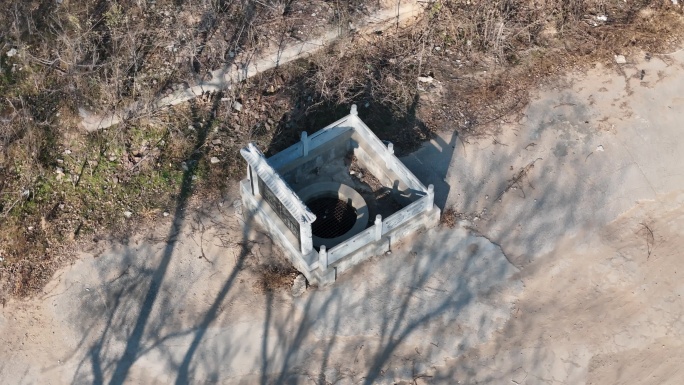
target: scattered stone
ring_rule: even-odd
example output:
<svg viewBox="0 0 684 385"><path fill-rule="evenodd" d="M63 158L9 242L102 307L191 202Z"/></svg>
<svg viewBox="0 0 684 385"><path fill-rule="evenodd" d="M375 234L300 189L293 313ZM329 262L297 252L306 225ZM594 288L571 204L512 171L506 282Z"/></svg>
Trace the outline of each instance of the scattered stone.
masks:
<svg viewBox="0 0 684 385"><path fill-rule="evenodd" d="M63 164L63 160L62 159L58 159L56 160L58 164Z"/></svg>
<svg viewBox="0 0 684 385"><path fill-rule="evenodd" d="M434 78L430 76L425 77L421 76L419 78L418 76L418 81L424 83L432 83L434 80Z"/></svg>
<svg viewBox="0 0 684 385"><path fill-rule="evenodd" d="M271 85L266 89L267 93L271 94L276 92L276 90L275 86Z"/></svg>
<svg viewBox="0 0 684 385"><path fill-rule="evenodd" d="M437 46L436 47L435 45L434 50L438 52L441 51L441 47Z"/></svg>
<svg viewBox="0 0 684 385"><path fill-rule="evenodd" d="M28 231L32 231L34 228L33 226L28 226L27 229Z"/></svg>
<svg viewBox="0 0 684 385"><path fill-rule="evenodd" d="M181 165L181 169L185 172L186 172L190 169L189 168L186 162L182 162Z"/></svg>
<svg viewBox="0 0 684 385"><path fill-rule="evenodd" d="M604 151L604 147L602 145L598 145L596 148L597 153L598 152L602 152Z"/></svg>
<svg viewBox="0 0 684 385"><path fill-rule="evenodd" d="M232 106L232 107L235 111L240 112L242 109L242 104L239 102L235 101Z"/></svg>
<svg viewBox="0 0 684 385"><path fill-rule="evenodd" d="M215 164L220 162L220 160L216 157L211 157L210 162L211 164Z"/></svg>
<svg viewBox="0 0 684 385"><path fill-rule="evenodd" d="M112 179L112 181L114 184L118 184L119 182L119 178L116 176L115 175Z"/></svg>
<svg viewBox="0 0 684 385"><path fill-rule="evenodd" d="M62 152L66 155L70 155L72 152L71 150L67 149Z"/></svg>
<svg viewBox="0 0 684 385"><path fill-rule="evenodd" d="M514 384L523 384L524 380L526 379L528 374L527 373L522 367L520 367L513 372L511 380Z"/></svg>
<svg viewBox="0 0 684 385"><path fill-rule="evenodd" d="M14 48L10 49L6 54L8 57L12 57L16 55L17 54L17 50Z"/></svg>
<svg viewBox="0 0 684 385"><path fill-rule="evenodd" d="M163 212L163 215L164 217L168 217L170 214L167 212Z"/></svg>
<svg viewBox="0 0 684 385"><path fill-rule="evenodd" d="M597 21L606 22L608 19L609 18L605 15L597 15L596 18Z"/></svg>
<svg viewBox="0 0 684 385"><path fill-rule="evenodd" d="M214 145L220 145L222 143L220 139L214 139L210 142Z"/></svg>
<svg viewBox="0 0 684 385"><path fill-rule="evenodd" d="M64 173L64 172L62 168L60 167L56 167L56 168L55 172L59 175L65 174Z"/></svg>
<svg viewBox="0 0 684 385"><path fill-rule="evenodd" d="M306 290L306 278L301 274L299 274L295 279L293 283L291 292L294 297L298 297L302 295Z"/></svg>
<svg viewBox="0 0 684 385"><path fill-rule="evenodd" d="M624 55L615 55L614 58L616 63L619 64L625 64L627 63L626 59Z"/></svg>
<svg viewBox="0 0 684 385"><path fill-rule="evenodd" d="M116 160L117 159L116 156L112 155L111 154L108 158L109 161L112 162Z"/></svg>
<svg viewBox="0 0 684 385"><path fill-rule="evenodd" d="M130 218L131 217L133 213L130 211L126 211L123 213L126 218Z"/></svg>

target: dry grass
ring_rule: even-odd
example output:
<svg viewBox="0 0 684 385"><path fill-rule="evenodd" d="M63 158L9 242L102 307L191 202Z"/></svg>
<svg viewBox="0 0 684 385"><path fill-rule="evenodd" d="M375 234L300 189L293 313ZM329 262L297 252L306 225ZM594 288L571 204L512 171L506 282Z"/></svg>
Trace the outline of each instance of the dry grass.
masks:
<svg viewBox="0 0 684 385"><path fill-rule="evenodd" d="M0 223L0 297L30 294L43 285L60 261L64 248L104 232L134 231L135 227L122 216L126 210L135 213L133 220L146 221L170 209L177 201L187 163L193 161L192 195L212 196L244 174L237 152L248 141L256 141L269 155L297 141L302 130L312 132L349 112L349 104L357 103L361 117L385 140L393 141L398 155L416 148L437 129L458 129L461 136L493 134L504 117L523 108L530 89L554 75L600 62L611 66L615 54L628 55L643 51L655 54L668 51L681 43L682 8L665 1L546 0L431 1L422 19L411 25L401 26L373 35L350 35L317 55L262 74L227 91L165 112L134 118L100 133L84 134L75 128L80 108L108 110L135 101L146 104L154 97L171 92L178 81L195 82L241 53L304 37L326 23L342 25L377 4L355 0L343 2L266 1L256 2L188 0L178 5L173 1L141 2L64 1L9 1L0 17ZM278 268L265 268L263 276L278 282L292 273ZM244 105L240 114L230 107L235 100ZM434 80L420 83L419 77Z"/></svg>

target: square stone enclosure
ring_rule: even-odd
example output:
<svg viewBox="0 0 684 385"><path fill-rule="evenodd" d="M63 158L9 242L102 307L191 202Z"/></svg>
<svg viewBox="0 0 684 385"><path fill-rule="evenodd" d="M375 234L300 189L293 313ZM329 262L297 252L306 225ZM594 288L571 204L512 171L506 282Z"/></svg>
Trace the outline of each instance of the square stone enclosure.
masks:
<svg viewBox="0 0 684 385"><path fill-rule="evenodd" d="M313 284L324 285L334 282L338 275L372 256L387 252L397 241L413 232L436 225L439 221L440 211L434 204L433 185L426 187L395 157L392 143L383 143L358 116L355 104L350 114L309 136L304 132L299 142L267 159L252 142L240 151L247 162L247 177L241 181L240 188L245 217L258 221L269 233L295 267Z"/></svg>

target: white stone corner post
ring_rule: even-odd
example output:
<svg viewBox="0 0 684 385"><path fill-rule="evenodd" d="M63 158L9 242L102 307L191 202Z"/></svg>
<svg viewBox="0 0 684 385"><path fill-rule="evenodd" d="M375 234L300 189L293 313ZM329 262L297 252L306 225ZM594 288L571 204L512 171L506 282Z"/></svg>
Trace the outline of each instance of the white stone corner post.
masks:
<svg viewBox="0 0 684 385"><path fill-rule="evenodd" d="M312 231L311 224L304 222L300 222L300 238L301 252L303 256L309 255L313 250L312 235Z"/></svg>
<svg viewBox="0 0 684 385"><path fill-rule="evenodd" d="M309 152L309 142L308 133L304 130L301 134L302 152L302 156L307 156Z"/></svg>
<svg viewBox="0 0 684 385"><path fill-rule="evenodd" d="M375 220L375 240L377 241L381 239L382 235L383 228L382 217L380 214L377 214Z"/></svg>
<svg viewBox="0 0 684 385"><path fill-rule="evenodd" d="M434 204L434 186L435 185L431 184L428 187L427 192L427 196L426 200L427 210L425 210L429 212L433 210Z"/></svg>
<svg viewBox="0 0 684 385"><path fill-rule="evenodd" d="M350 111L350 115L358 116L357 104L352 104Z"/></svg>
<svg viewBox="0 0 684 385"><path fill-rule="evenodd" d="M319 251L319 267L323 270L327 270L328 266L328 257L327 250L325 245L321 245Z"/></svg>

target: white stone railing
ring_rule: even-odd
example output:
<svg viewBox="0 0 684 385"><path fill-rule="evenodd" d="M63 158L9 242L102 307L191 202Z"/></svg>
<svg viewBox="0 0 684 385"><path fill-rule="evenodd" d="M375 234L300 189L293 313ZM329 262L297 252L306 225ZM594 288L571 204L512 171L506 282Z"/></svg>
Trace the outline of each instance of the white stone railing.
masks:
<svg viewBox="0 0 684 385"><path fill-rule="evenodd" d="M434 186L430 184L426 195L385 219L382 224L382 235L386 234L401 226L403 224L412 218L424 212L432 210L434 203Z"/></svg>
<svg viewBox="0 0 684 385"><path fill-rule="evenodd" d="M390 216L383 221L380 215L376 215L374 225L345 241L328 250L323 245L319 253L318 266L325 270L329 266L337 262L359 249L373 242L378 241L386 234L396 229L413 218L425 212L432 211L434 204L434 188L431 184L427 190L427 194L411 204Z"/></svg>
<svg viewBox="0 0 684 385"><path fill-rule="evenodd" d="M336 262L355 251L364 246L379 239L376 239L377 230L375 225L357 234L348 240L337 245L328 251L327 263L324 265L320 257L320 251L319 254L319 266L323 266L326 267Z"/></svg>
<svg viewBox="0 0 684 385"><path fill-rule="evenodd" d="M324 144L345 133L353 129L352 127L342 125L349 120L349 116L346 116L310 136L306 132L302 132L300 141L286 149L277 153L268 159L269 164L277 169L299 158L307 156L312 151Z"/></svg>
<svg viewBox="0 0 684 385"><path fill-rule="evenodd" d="M356 106L352 106L351 115L354 119L351 123L353 124L357 132L364 140L365 144L369 146L373 152L373 156L378 157L378 161L384 162L385 166L397 174L406 184L408 188L418 191L426 191L426 187L418 180L394 154L393 144L391 143L387 146L382 142L358 116Z"/></svg>

